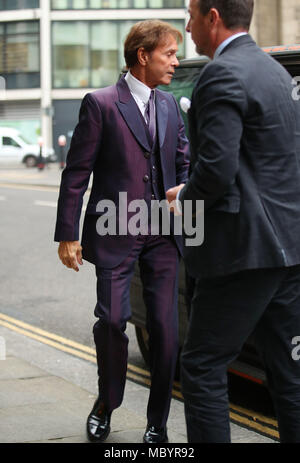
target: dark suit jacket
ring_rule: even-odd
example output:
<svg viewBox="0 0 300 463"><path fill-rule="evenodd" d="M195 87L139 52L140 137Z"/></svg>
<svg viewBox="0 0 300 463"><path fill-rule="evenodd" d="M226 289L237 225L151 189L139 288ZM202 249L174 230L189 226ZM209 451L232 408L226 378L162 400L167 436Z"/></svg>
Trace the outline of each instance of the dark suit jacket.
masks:
<svg viewBox="0 0 300 463"><path fill-rule="evenodd" d="M248 34L236 39L227 46L219 57L209 63L202 72L195 88L189 113L192 173L189 181L181 192L181 200L203 199L205 204L204 233L204 243L198 247L186 247L184 252L188 272L195 277L214 277L249 269L291 266L300 263L300 168L299 164L300 144L300 104L292 99L292 79L285 69L258 47Z"/></svg>
<svg viewBox="0 0 300 463"><path fill-rule="evenodd" d="M126 82L122 76L116 85L101 89L86 95L82 102L78 123L73 135L65 169L62 174L55 235L55 241L70 241L79 239L79 225L83 196L87 188L91 173L93 173L93 182L84 221L82 241L84 258L100 267L112 268L119 264L129 253L135 240L135 236L100 236L96 231L96 223L100 213L95 210L99 200L107 199L112 201L117 205L119 201L119 192L127 192L128 202L137 199L144 199L146 186L144 179L145 171L145 159L151 150L144 123L139 110L130 92ZM156 90L156 113L159 149L164 191L187 180L189 163L189 148L182 119L176 102L172 94ZM182 245L182 238L176 235L175 240L180 250Z"/></svg>

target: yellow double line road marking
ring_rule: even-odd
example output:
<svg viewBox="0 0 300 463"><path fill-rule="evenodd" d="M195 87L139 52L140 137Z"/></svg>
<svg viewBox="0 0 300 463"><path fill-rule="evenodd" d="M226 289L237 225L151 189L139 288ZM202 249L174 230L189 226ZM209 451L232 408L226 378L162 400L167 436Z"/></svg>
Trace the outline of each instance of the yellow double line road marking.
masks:
<svg viewBox="0 0 300 463"><path fill-rule="evenodd" d="M0 325L33 339L70 354L93 363L97 364L96 355L96 350L94 349L58 335L54 334L19 320L6 315L7 314L0 313ZM127 376L132 379L141 381L141 376L143 376L143 380L145 384L150 385L150 373L147 371L133 365L129 364L128 369Z"/></svg>
<svg viewBox="0 0 300 463"><path fill-rule="evenodd" d="M95 352L93 349L73 341L49 332L8 316L1 313L0 316L0 325L10 329L18 333L63 351L77 356L83 359L91 361L95 361Z"/></svg>
<svg viewBox="0 0 300 463"><path fill-rule="evenodd" d="M82 359L96 364L96 350L87 346L47 331L6 315L0 312L0 325L11 330L30 338ZM235 423L274 439L279 439L276 420L264 416L258 413L246 409L242 407L230 403L230 418ZM149 371L143 369L128 363L127 377L132 380L144 385L150 386L151 383ZM183 398L180 389L180 384L174 381L173 397L183 401Z"/></svg>
<svg viewBox="0 0 300 463"><path fill-rule="evenodd" d="M45 191L49 191L53 192L54 191L58 192L59 188L59 186L53 185L31 184L11 183L12 182L7 183L3 182L0 181L0 187L3 188L13 189L28 190Z"/></svg>

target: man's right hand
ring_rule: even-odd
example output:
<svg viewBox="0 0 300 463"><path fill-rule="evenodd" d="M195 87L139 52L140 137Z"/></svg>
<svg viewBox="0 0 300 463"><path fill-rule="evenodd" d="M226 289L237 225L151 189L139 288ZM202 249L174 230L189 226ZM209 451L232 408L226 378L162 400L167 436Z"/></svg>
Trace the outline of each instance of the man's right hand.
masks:
<svg viewBox="0 0 300 463"><path fill-rule="evenodd" d="M79 241L63 241L59 243L58 253L59 257L62 263L69 268L73 268L77 273L79 270L78 264L83 265L82 256L82 248Z"/></svg>

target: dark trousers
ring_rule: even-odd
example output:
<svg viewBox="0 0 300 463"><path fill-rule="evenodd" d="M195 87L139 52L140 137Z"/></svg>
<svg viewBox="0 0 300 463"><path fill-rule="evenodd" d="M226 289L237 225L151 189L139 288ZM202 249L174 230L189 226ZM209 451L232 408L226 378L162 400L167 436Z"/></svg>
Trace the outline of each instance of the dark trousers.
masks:
<svg viewBox="0 0 300 463"><path fill-rule="evenodd" d="M237 357L249 335L254 331L257 345L257 349L263 360L270 389L277 415L281 442L300 443L300 361L295 353L295 337L300 337L300 265L288 268L266 269L245 271L224 277L198 280L196 284L188 333L181 360L182 372L182 389L185 402L185 411L188 439L192 443L230 443L229 406L227 392L227 366Z"/></svg>
<svg viewBox="0 0 300 463"><path fill-rule="evenodd" d="M94 326L94 338L96 346L99 378L99 393L109 412L121 405L123 397L126 377L128 352L128 338L125 332L127 321L131 318L130 297L130 282L133 275L136 261L139 261L144 300L147 311L147 327L149 338L151 385L147 413L148 423L158 427L164 427L168 418L174 374L178 352L178 318L177 309L178 271L179 255L176 247L169 237L155 236L138 236L129 256L116 268L110 269L96 268L97 280L97 304L95 310L95 314L99 319Z"/></svg>

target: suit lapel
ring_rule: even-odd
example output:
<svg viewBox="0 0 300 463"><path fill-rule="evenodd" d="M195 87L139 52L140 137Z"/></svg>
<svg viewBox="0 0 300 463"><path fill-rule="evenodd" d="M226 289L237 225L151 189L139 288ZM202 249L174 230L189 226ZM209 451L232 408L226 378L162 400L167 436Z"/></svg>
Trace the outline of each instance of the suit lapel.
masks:
<svg viewBox="0 0 300 463"><path fill-rule="evenodd" d="M134 99L131 94L123 75L117 84L117 88L119 96L119 101L115 102L122 116L128 127L140 145L149 152L151 150L147 136L144 123L138 107Z"/></svg>

